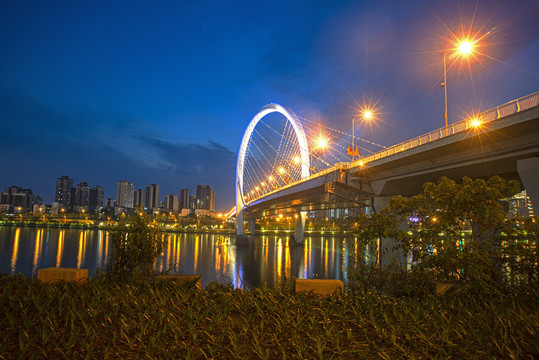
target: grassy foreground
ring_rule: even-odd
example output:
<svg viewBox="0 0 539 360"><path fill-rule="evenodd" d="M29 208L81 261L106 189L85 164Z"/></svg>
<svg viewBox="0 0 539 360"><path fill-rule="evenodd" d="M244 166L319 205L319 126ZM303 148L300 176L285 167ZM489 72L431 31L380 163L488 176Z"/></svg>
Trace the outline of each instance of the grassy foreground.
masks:
<svg viewBox="0 0 539 360"><path fill-rule="evenodd" d="M373 294L336 296L323 300L307 294L296 294L262 288L250 291L235 290L219 284L211 284L204 292L191 288L179 288L165 284L135 286L91 280L85 285L69 283L44 284L21 276L0 276L0 359L33 358L62 358L71 359L122 358L126 359L159 358L215 358L234 359L317 358L330 359L385 358L389 359L408 358L536 358L539 354L539 315L537 305L532 299L502 297L479 299L471 295L396 299Z"/></svg>

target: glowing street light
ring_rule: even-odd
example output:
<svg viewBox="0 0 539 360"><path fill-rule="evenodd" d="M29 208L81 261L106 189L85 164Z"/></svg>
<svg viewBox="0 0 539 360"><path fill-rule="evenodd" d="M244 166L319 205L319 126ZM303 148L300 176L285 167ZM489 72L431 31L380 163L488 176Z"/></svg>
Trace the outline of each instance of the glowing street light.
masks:
<svg viewBox="0 0 539 360"><path fill-rule="evenodd" d="M328 145L328 143L326 139L321 135L319 135L318 139L316 141L316 147L322 150L324 150Z"/></svg>
<svg viewBox="0 0 539 360"><path fill-rule="evenodd" d="M353 117L352 128L352 148L351 148L349 153L352 157L352 163L355 159L356 154L355 139L355 121L356 117ZM362 110L361 117L364 121L369 121L373 119L374 117L374 111L368 108L366 108ZM357 155L359 155L359 152L357 152Z"/></svg>
<svg viewBox="0 0 539 360"><path fill-rule="evenodd" d="M473 128L477 128L481 126L482 123L480 119L476 117L472 119L470 123Z"/></svg>
<svg viewBox="0 0 539 360"><path fill-rule="evenodd" d="M444 114L446 135L447 135L448 125L448 121L447 98L447 70L446 63L447 51L444 51L443 61L444 79L443 83L441 85L444 89ZM461 55L462 57L470 55L473 51L474 47L474 43L467 40L458 41L456 49L456 54Z"/></svg>
<svg viewBox="0 0 539 360"><path fill-rule="evenodd" d="M366 120L370 120L373 116L373 115L372 111L367 109L363 113L363 118Z"/></svg>
<svg viewBox="0 0 539 360"><path fill-rule="evenodd" d="M284 174L285 173L285 169L281 167L280 169L279 167L279 173Z"/></svg>
<svg viewBox="0 0 539 360"><path fill-rule="evenodd" d="M298 164L302 161L301 160L299 156L295 156L297 157L294 157L294 161L297 165Z"/></svg>
<svg viewBox="0 0 539 360"><path fill-rule="evenodd" d="M473 44L468 41L463 41L459 43L459 53L465 55L471 52L473 47Z"/></svg>
<svg viewBox="0 0 539 360"><path fill-rule="evenodd" d="M309 153L309 162L310 166L309 171L313 171L314 172L315 167L313 159L313 156L315 151L319 151L321 153L325 152L325 151L328 146L328 141L321 132L316 139L314 141L315 145L313 148L314 151Z"/></svg>

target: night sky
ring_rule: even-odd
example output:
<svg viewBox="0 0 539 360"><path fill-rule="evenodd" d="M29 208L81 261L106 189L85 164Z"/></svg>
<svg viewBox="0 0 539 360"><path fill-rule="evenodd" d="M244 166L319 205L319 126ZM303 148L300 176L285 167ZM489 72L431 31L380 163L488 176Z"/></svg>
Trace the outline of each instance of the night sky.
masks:
<svg viewBox="0 0 539 360"><path fill-rule="evenodd" d="M32 189L49 204L54 200L55 180L63 175L105 187L105 197L116 197L116 182L125 178L140 189L153 182L161 186L161 195L176 194L180 188L196 189L196 184L210 184L215 191L218 211L233 207L235 162L242 135L252 116L264 105L273 101L287 106L301 116L318 119L334 128L350 131L352 118L364 101L377 103L378 122L364 136L388 146L443 126L442 58L444 49L452 49L452 37L463 33L479 40L476 56L469 61L453 61L448 68L449 122L457 121L474 111L485 110L539 90L539 2L535 0L431 1L150 1L49 1L4 1L0 2L0 152L2 156L0 188L16 185Z"/></svg>

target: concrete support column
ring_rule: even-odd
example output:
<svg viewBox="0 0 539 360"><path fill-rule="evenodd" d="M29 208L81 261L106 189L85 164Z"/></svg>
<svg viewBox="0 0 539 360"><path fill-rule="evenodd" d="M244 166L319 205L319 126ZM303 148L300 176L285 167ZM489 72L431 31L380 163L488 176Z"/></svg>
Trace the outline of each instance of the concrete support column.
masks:
<svg viewBox="0 0 539 360"><path fill-rule="evenodd" d="M526 191L527 195L530 199L535 211L539 208L539 160L538 156L533 158L523 159L517 161L517 167L518 173Z"/></svg>
<svg viewBox="0 0 539 360"><path fill-rule="evenodd" d="M250 235L254 236L255 234L256 219L249 219L248 222L248 228Z"/></svg>
<svg viewBox="0 0 539 360"><path fill-rule="evenodd" d="M235 244L238 245L248 245L249 243L249 237L250 236L245 233L244 222L244 212L242 208L236 215L236 231Z"/></svg>
<svg viewBox="0 0 539 360"><path fill-rule="evenodd" d="M236 215L236 235L241 235L245 234L244 223L244 211L242 208Z"/></svg>
<svg viewBox="0 0 539 360"><path fill-rule="evenodd" d="M303 245L305 227L306 223L306 212L304 211L300 212L298 217L296 220L295 228L294 233L294 242L298 245Z"/></svg>
<svg viewBox="0 0 539 360"><path fill-rule="evenodd" d="M393 197L391 196L375 196L373 199L372 205L374 210L374 212L378 212L382 210L384 208L388 206L389 202L389 200Z"/></svg>
<svg viewBox="0 0 539 360"><path fill-rule="evenodd" d="M393 248L397 245L395 239L389 238L380 238L378 246L378 263L383 266L387 266L392 264L396 264L405 267L407 266L407 260L405 255L399 250ZM391 198L391 196L376 196L373 200L373 207L375 212L379 212L388 205ZM407 223L403 223L399 225L399 229L406 229Z"/></svg>

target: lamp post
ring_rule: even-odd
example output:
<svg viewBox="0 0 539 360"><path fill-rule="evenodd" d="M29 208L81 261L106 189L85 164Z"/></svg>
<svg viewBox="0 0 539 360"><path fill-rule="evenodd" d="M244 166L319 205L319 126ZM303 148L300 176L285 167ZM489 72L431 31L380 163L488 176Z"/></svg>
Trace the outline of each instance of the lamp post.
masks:
<svg viewBox="0 0 539 360"><path fill-rule="evenodd" d="M321 154L325 152L325 150L328 146L328 140L323 134L319 134L319 135L315 140L315 145L313 151L309 153L309 158L310 172L315 172L315 166L313 160L313 155L317 157L315 153L315 152L319 152Z"/></svg>
<svg viewBox="0 0 539 360"><path fill-rule="evenodd" d="M445 121L445 132L447 137L448 129L448 121L447 98L447 68L446 63L447 51L444 51L443 60L443 82L440 86L444 88L444 112L443 116ZM467 40L458 41L456 54L463 56L467 56L472 52L475 44Z"/></svg>
<svg viewBox="0 0 539 360"><path fill-rule="evenodd" d="M355 118L357 117L353 117L352 128L352 149L351 147L352 154L352 162L354 162L355 156L355 146L354 142L355 138Z"/></svg>
<svg viewBox="0 0 539 360"><path fill-rule="evenodd" d="M355 159L355 142L354 144L355 138L355 121L356 117L353 117L352 128L352 147L351 149L352 163ZM365 109L367 110L363 110L362 117L364 121L368 121L373 118L373 113L371 110Z"/></svg>
<svg viewBox="0 0 539 360"><path fill-rule="evenodd" d="M443 116L445 120L445 124L446 136L447 136L448 125L447 106L447 87L446 72L447 74L446 67L446 51L444 51L443 62L444 80L442 84L441 85L444 89L444 111Z"/></svg>

